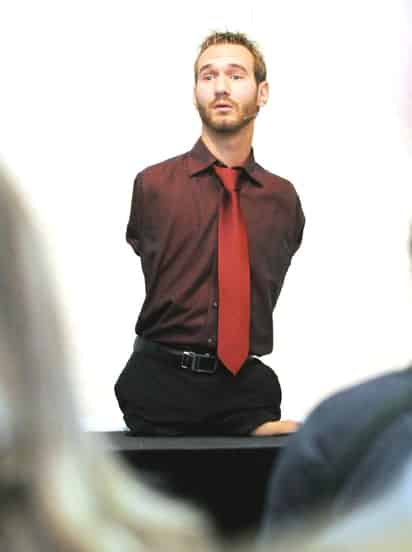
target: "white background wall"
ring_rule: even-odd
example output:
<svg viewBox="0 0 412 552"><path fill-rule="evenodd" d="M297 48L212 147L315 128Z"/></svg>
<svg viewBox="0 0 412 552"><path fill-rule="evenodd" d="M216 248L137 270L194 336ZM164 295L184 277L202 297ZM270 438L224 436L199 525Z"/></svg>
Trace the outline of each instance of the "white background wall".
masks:
<svg viewBox="0 0 412 552"><path fill-rule="evenodd" d="M199 44L211 30L244 31L260 44L266 59L272 97L256 122L254 146L256 159L268 169L293 181L301 197L308 221L304 242L291 267L275 315L275 351L263 359L277 371L284 389L284 416L302 419L322 397L343 386L406 364L411 358L412 288L406 249L408 224L412 216L412 161L406 121L406 82L407 34L403 0L330 0L190 2L186 1L36 1L9 0L1 2L0 154L31 206L48 245L67 326L74 383L85 428L114 429L124 427L112 388L131 351L136 319L145 293L139 261L124 240L134 175L144 167L191 149L200 134L200 120L192 104L193 64Z"/></svg>

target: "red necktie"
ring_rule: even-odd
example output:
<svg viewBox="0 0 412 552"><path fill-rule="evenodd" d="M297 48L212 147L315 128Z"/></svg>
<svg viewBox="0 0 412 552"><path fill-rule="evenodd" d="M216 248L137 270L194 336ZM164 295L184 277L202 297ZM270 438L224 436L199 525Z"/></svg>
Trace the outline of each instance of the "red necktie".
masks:
<svg viewBox="0 0 412 552"><path fill-rule="evenodd" d="M218 233L218 281L219 301L217 347L217 355L222 362L232 373L236 375L249 354L250 313L250 274L248 244L246 226L240 209L237 184L240 174L239 170L214 165L214 169L224 186L223 200L219 210Z"/></svg>

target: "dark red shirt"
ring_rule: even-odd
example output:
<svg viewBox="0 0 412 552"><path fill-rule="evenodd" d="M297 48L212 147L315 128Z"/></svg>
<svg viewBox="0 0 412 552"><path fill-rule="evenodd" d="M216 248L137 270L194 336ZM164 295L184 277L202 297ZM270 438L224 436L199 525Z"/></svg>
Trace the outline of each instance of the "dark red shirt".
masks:
<svg viewBox="0 0 412 552"><path fill-rule="evenodd" d="M209 151L200 137L191 151L146 168L136 176L126 239L140 257L145 280L146 296L136 326L136 333L151 340L179 347L187 346L196 351L216 351L218 297L217 280L217 244L218 210L224 188L211 166L218 161ZM273 351L273 312L289 265L301 242L305 219L299 198L292 184L287 180L269 172L254 161L253 147L241 173L239 199L247 227L251 270L251 316L250 355L264 355Z"/></svg>

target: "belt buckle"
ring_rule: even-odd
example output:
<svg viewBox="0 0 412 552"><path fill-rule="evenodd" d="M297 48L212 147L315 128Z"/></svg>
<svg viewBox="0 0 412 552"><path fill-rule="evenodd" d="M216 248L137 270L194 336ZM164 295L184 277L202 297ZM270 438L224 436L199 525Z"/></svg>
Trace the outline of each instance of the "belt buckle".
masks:
<svg viewBox="0 0 412 552"><path fill-rule="evenodd" d="M181 368L184 369L199 373L203 373L212 374L216 372L218 359L216 355L212 370L207 370L200 368L199 363L201 357L205 357L208 358L212 356L208 353L195 353L192 351L183 351L182 355L182 359L180 365Z"/></svg>

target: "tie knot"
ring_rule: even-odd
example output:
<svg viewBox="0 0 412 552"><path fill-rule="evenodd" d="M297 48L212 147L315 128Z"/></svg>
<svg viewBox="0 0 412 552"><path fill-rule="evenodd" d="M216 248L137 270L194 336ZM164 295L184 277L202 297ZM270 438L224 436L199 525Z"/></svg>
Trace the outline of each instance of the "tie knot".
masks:
<svg viewBox="0 0 412 552"><path fill-rule="evenodd" d="M240 169L234 169L226 167L222 167L215 165L213 167L216 173L222 182L225 188L229 191L234 191L238 189L237 184L241 173Z"/></svg>

